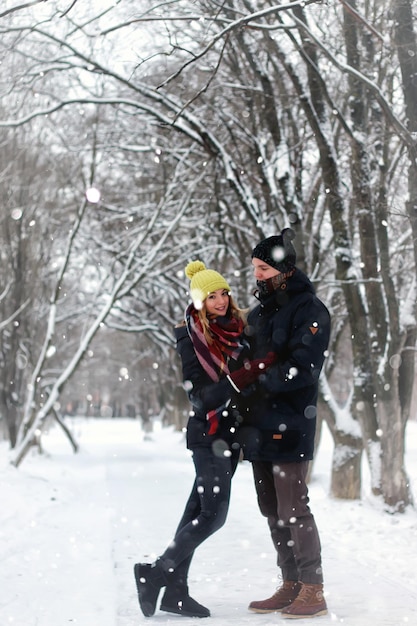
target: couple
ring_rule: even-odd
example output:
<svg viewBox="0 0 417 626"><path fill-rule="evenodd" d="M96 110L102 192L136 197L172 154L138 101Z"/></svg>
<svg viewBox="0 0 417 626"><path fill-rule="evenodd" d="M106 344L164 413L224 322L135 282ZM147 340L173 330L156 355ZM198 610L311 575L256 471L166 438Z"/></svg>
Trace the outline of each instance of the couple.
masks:
<svg viewBox="0 0 417 626"><path fill-rule="evenodd" d="M296 253L292 242L294 232L287 227L279 235L265 238L252 251L253 272L257 282L258 304L246 318L232 297L230 286L223 276L198 261L190 262L185 269L190 285L191 304L187 307L183 324L175 328L178 352L181 358L184 382L192 407L187 427L187 446L192 452L196 475L192 490L173 540L162 555L153 564L139 563L133 566L140 607L145 616L153 616L161 589L165 588L159 609L189 617L210 617L210 611L191 597L188 590L188 573L195 549L224 524L228 511L232 478L242 450L245 459L251 461L260 511L267 519L283 583L271 597L250 603L249 609L259 613L280 612L283 617L294 618L311 617L328 614L324 598L320 540L309 502L306 480L308 465L313 456L319 374L322 368L329 339L330 323L328 310L317 297L307 276L296 267Z"/></svg>

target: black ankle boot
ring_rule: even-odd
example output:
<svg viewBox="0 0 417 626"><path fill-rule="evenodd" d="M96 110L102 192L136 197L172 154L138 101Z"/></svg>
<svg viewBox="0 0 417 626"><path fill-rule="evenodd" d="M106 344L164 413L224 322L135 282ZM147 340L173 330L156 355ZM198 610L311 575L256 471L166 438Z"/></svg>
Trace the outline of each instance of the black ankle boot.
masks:
<svg viewBox="0 0 417 626"><path fill-rule="evenodd" d="M139 604L143 613L147 617L151 616L154 614L159 593L162 587L166 586L166 579L160 563L157 561L152 564L139 563L134 565L134 573L138 595Z"/></svg>
<svg viewBox="0 0 417 626"><path fill-rule="evenodd" d="M200 618L209 617L210 613L209 609L200 604L189 595L187 586L172 585L168 584L161 602L160 609L162 611L178 614L187 617L196 617Z"/></svg>

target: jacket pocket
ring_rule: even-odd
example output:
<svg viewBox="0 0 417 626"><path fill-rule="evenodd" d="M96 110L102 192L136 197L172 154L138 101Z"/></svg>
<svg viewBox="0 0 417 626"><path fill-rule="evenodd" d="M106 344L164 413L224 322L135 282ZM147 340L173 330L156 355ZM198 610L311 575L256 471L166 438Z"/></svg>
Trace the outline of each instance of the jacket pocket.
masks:
<svg viewBox="0 0 417 626"><path fill-rule="evenodd" d="M262 438L262 434L260 430L256 427L247 425L242 425L238 430L236 439L238 443L242 449L243 455L246 460L252 460L253 458L257 458L261 446Z"/></svg>
<svg viewBox="0 0 417 626"><path fill-rule="evenodd" d="M300 432L296 430L287 430L284 432L280 432L277 430L267 430L262 431L261 454L269 457L275 454L290 452L294 451L298 446L300 442Z"/></svg>

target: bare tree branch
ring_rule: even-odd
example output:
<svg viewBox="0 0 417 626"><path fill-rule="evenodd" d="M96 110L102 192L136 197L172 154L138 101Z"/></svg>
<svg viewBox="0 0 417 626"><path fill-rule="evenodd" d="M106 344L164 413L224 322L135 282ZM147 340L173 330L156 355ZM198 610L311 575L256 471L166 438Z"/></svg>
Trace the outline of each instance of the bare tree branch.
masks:
<svg viewBox="0 0 417 626"><path fill-rule="evenodd" d="M281 11L288 11L296 7L304 7L310 4L320 3L321 0L299 0L283 5L275 5L266 9L247 15L232 22L226 27L218 33L202 51L187 62L182 65L178 70L159 85L158 88L161 88L176 78L191 64L205 56L217 42L227 35L232 31L248 25L255 20Z"/></svg>
<svg viewBox="0 0 417 626"><path fill-rule="evenodd" d="M20 313L26 308L30 301L30 299L27 299L13 314L6 319L1 321L0 324L0 331L1 331L10 323L17 318Z"/></svg>
<svg viewBox="0 0 417 626"><path fill-rule="evenodd" d="M384 39L382 35L361 15L345 0L338 0L346 9L348 11L361 23L371 32L384 44Z"/></svg>
<svg viewBox="0 0 417 626"><path fill-rule="evenodd" d="M320 41L307 26L303 21L292 15L292 19L304 30L308 33L308 35L336 67L342 71L354 76L364 83L372 92L375 96L385 114L387 119L396 130L401 138L410 149L415 151L417 143L415 138L394 113L389 103L379 87L362 73L351 66L338 60Z"/></svg>
<svg viewBox="0 0 417 626"><path fill-rule="evenodd" d="M35 5L49 1L47 0L33 0L30 2L28 2L9 9L0 14L0 18L2 18L10 14Z"/></svg>

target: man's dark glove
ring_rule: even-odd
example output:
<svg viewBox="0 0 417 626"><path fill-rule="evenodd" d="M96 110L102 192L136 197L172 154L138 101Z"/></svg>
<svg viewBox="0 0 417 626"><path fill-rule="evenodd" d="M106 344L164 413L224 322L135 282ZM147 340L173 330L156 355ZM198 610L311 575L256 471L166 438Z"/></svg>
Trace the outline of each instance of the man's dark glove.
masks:
<svg viewBox="0 0 417 626"><path fill-rule="evenodd" d="M276 361L276 354L270 351L266 356L266 357L253 360L247 360L241 368L227 376L228 379L235 391L240 392L240 391L256 381L262 373Z"/></svg>

